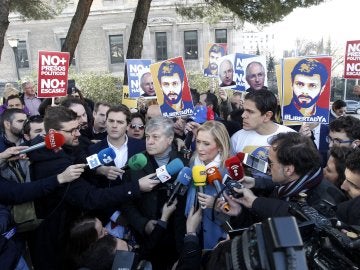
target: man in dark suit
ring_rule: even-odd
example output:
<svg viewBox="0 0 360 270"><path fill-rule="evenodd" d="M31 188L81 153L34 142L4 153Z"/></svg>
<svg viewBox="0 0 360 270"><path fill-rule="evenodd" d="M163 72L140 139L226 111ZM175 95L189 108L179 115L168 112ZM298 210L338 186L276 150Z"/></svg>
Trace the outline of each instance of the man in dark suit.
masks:
<svg viewBox="0 0 360 270"><path fill-rule="evenodd" d="M130 121L130 110L124 104L111 107L107 112L106 117L106 125L107 137L96 144L89 147L89 154L95 154L106 148L110 147L116 152L116 159L107 166L101 166L96 169L97 174L104 176L110 180L114 180L121 176L125 172L120 168L125 165L130 157L145 150L145 141L131 138L126 135L126 131Z"/></svg>

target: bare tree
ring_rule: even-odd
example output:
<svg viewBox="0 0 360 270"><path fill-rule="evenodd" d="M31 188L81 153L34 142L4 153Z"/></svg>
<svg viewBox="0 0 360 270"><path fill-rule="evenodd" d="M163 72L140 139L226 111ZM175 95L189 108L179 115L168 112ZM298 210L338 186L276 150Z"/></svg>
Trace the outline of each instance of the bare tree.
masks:
<svg viewBox="0 0 360 270"><path fill-rule="evenodd" d="M69 52L70 54L70 59L73 59L74 54L82 31L85 24L89 15L91 7L93 0L79 0L76 11L72 19L66 38L61 50L64 52ZM69 65L71 65L71 61L69 61Z"/></svg>

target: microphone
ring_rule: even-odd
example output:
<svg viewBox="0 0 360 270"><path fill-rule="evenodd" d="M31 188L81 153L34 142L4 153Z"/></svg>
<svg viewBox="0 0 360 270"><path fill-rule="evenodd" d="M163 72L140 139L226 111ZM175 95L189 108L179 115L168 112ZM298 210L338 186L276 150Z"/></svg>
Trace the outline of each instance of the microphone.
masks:
<svg viewBox="0 0 360 270"><path fill-rule="evenodd" d="M244 176L244 170L242 164L242 163L238 157L236 156L232 156L234 157L231 157L226 160L225 161L225 165L229 173L230 177L234 180L241 180Z"/></svg>
<svg viewBox="0 0 360 270"><path fill-rule="evenodd" d="M187 187L189 184L191 180L191 169L188 167L183 167L179 173L175 182L175 187L167 203L168 206L172 204L176 197L176 195L180 193L179 191L181 191L180 188Z"/></svg>
<svg viewBox="0 0 360 270"><path fill-rule="evenodd" d="M59 148L65 143L65 139L63 135L60 133L52 131L48 131L50 132L44 137L44 142L43 142L33 145L26 149L19 151L19 154L23 154L26 153L45 147L48 149L53 150L55 150Z"/></svg>
<svg viewBox="0 0 360 270"><path fill-rule="evenodd" d="M164 183L170 179L171 179L171 176L177 174L184 166L183 162L178 158L176 158L168 163L167 165L163 165L156 169L156 176L149 178L155 180L159 180L163 183Z"/></svg>
<svg viewBox="0 0 360 270"><path fill-rule="evenodd" d="M102 165L105 165L111 162L115 159L116 155L115 151L111 148L110 147L102 150L99 153L95 154L92 155L86 158L88 165L90 169L93 169Z"/></svg>
<svg viewBox="0 0 360 270"><path fill-rule="evenodd" d="M243 162L245 157L245 153L241 152L238 152L236 155L240 162L242 163Z"/></svg>
<svg viewBox="0 0 360 270"><path fill-rule="evenodd" d="M222 188L220 184L221 182L222 177L217 167L211 167L206 170L207 176L207 181L214 186L218 194L220 194L219 198L223 200L224 201L226 201L225 198L222 193ZM230 209L229 205L227 203L224 205L224 209L227 211L231 210Z"/></svg>
<svg viewBox="0 0 360 270"><path fill-rule="evenodd" d="M206 180L207 176L206 171L206 167L203 165L194 165L192 169L192 176L194 185L196 188L197 192L198 192L204 193L204 188L203 188L206 184ZM194 201L194 209L196 212L199 207L199 203L197 197L197 193Z"/></svg>
<svg viewBox="0 0 360 270"><path fill-rule="evenodd" d="M129 159L126 165L120 168L120 169L125 170L129 169L134 170L140 170L144 168L147 164L147 160L146 156L142 153L138 153L129 158Z"/></svg>
<svg viewBox="0 0 360 270"><path fill-rule="evenodd" d="M188 131L188 133L186 135L184 142L186 148L189 149L190 149L193 137L193 133L192 131Z"/></svg>

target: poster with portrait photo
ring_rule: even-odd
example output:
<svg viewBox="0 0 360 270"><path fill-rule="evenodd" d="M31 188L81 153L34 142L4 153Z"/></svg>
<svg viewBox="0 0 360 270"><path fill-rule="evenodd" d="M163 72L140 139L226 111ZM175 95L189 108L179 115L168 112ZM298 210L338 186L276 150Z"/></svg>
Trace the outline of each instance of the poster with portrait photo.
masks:
<svg viewBox="0 0 360 270"><path fill-rule="evenodd" d="M246 91L250 88L250 84L253 82L255 84L261 84L261 88L267 86L266 71L266 57L264 56L253 55L238 53L234 54L228 55L219 59L218 64L219 68L218 72L219 76L219 87L224 88L228 88L239 91ZM247 69L248 67L257 72L255 74L255 79L248 80L246 76ZM261 78L259 77L261 72Z"/></svg>
<svg viewBox="0 0 360 270"><path fill-rule="evenodd" d="M331 79L331 65L332 61L331 57L303 57L299 58L287 58L283 59L281 67L282 89L282 113L283 121L292 121L305 123L308 122L316 122L324 124L329 122L330 93Z"/></svg>
<svg viewBox="0 0 360 270"><path fill-rule="evenodd" d="M145 59L127 59L127 70L129 90L129 98L138 98L141 96L146 98L150 98L156 99L156 94L153 85L152 77L150 73L150 68L151 60Z"/></svg>
<svg viewBox="0 0 360 270"><path fill-rule="evenodd" d="M204 53L205 51L204 64L204 68L203 72L205 77L212 77L216 78L218 75L218 59L226 55L227 53L227 44L225 43L208 43L205 48Z"/></svg>
<svg viewBox="0 0 360 270"><path fill-rule="evenodd" d="M157 97L158 102L163 116L172 118L177 117L192 115L194 111L194 108L191 95L183 59L182 57L176 57L150 65L150 69L152 76Z"/></svg>

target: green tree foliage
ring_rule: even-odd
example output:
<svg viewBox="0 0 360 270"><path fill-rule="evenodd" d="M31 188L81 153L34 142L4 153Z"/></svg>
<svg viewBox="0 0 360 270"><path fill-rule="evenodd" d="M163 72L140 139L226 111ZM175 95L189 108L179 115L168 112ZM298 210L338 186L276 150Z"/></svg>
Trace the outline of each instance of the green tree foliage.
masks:
<svg viewBox="0 0 360 270"><path fill-rule="evenodd" d="M213 14L217 15L221 13L228 15L232 13L237 16L241 20L253 23L262 23L260 24L273 23L282 20L287 15L293 11L296 7L307 7L319 4L326 0L251 0L204 0L196 4L189 6L181 3L177 4L177 10L180 15L193 19L197 19L209 17L213 17Z"/></svg>
<svg viewBox="0 0 360 270"><path fill-rule="evenodd" d="M14 0L10 0L10 11L18 13L25 19L31 19L35 20L46 19L50 19L61 12L68 2L70 0Z"/></svg>

